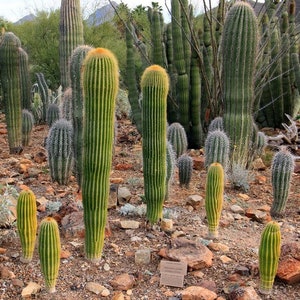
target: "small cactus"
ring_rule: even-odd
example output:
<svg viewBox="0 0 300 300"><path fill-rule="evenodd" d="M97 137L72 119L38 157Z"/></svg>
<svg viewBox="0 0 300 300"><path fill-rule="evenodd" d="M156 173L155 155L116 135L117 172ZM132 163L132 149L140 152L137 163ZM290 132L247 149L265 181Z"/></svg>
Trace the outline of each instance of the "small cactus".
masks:
<svg viewBox="0 0 300 300"><path fill-rule="evenodd" d="M169 186L170 181L172 181L176 164L176 155L173 148L172 144L169 142L167 142L167 157L166 155L167 160L167 164L166 181L166 193L165 200L169 199L168 198L168 194Z"/></svg>
<svg viewBox="0 0 300 300"><path fill-rule="evenodd" d="M46 115L46 122L50 128L52 125L52 124L60 118L60 114L59 107L57 104L53 103L48 106L48 107Z"/></svg>
<svg viewBox="0 0 300 300"><path fill-rule="evenodd" d="M26 109L23 109L22 112L22 145L24 146L28 146L30 142L31 137L31 133L34 125L34 117L32 113Z"/></svg>
<svg viewBox="0 0 300 300"><path fill-rule="evenodd" d="M188 144L187 137L184 127L179 123L175 122L170 125L169 126L167 130L167 137L168 139L171 143L173 147L177 157L178 158L187 151Z"/></svg>
<svg viewBox="0 0 300 300"><path fill-rule="evenodd" d="M270 221L266 226L262 232L260 244L259 249L259 263L260 283L260 287L259 289L262 294L269 294L271 293L275 277L277 271L280 254L280 249L281 237L280 228L278 223L274 221Z"/></svg>
<svg viewBox="0 0 300 300"><path fill-rule="evenodd" d="M221 117L217 117L213 119L210 123L208 128L208 132L211 132L218 129L222 131L224 130L223 122L223 118Z"/></svg>
<svg viewBox="0 0 300 300"><path fill-rule="evenodd" d="M184 187L189 188L189 184L191 180L193 167L193 162L192 158L188 155L186 154L182 154L178 159L178 165L179 177L179 181L180 187Z"/></svg>
<svg viewBox="0 0 300 300"><path fill-rule="evenodd" d="M218 230L219 222L221 214L223 202L224 186L224 171L222 165L219 163L212 163L209 167L207 175L206 184L205 207L208 224L209 238L218 238Z"/></svg>
<svg viewBox="0 0 300 300"><path fill-rule="evenodd" d="M56 220L50 217L47 217L41 221L39 233L39 243L38 249L40 261L41 269L42 273L44 277L46 286L49 290L50 293L54 293L59 270L60 262L60 254L61 250L59 230Z"/></svg>
<svg viewBox="0 0 300 300"><path fill-rule="evenodd" d="M51 128L48 135L46 148L47 148L48 157L50 172L51 177L53 181L56 181L60 184L64 185L68 183L72 168L73 162L73 152L72 141L73 131L72 126L70 122L64 119L60 119L54 123Z"/></svg>
<svg viewBox="0 0 300 300"><path fill-rule="evenodd" d="M284 213L289 193L291 178L294 168L294 159L291 153L287 149L283 148L278 152L274 155L271 168L271 177L273 192L273 201L271 209L271 215L274 216L280 215Z"/></svg>
<svg viewBox="0 0 300 300"><path fill-rule="evenodd" d="M64 92L63 99L61 107L61 111L62 117L63 118L69 121L72 121L73 116L72 115L73 110L72 109L72 88L68 87Z"/></svg>
<svg viewBox="0 0 300 300"><path fill-rule="evenodd" d="M36 199L34 193L30 190L23 190L19 195L17 202L17 226L22 248L22 252L21 261L25 263L29 263L32 259L35 245L37 229L37 214Z"/></svg>

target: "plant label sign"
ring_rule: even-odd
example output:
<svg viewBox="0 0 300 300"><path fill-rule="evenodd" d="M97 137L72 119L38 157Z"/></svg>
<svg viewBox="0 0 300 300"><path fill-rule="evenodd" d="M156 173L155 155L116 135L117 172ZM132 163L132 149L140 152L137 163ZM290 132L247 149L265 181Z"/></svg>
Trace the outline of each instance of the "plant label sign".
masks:
<svg viewBox="0 0 300 300"><path fill-rule="evenodd" d="M178 262L174 261L162 260L160 264L160 271L161 275L160 280L160 285L164 285L176 287L183 287L184 276L187 274L187 263L182 261Z"/></svg>

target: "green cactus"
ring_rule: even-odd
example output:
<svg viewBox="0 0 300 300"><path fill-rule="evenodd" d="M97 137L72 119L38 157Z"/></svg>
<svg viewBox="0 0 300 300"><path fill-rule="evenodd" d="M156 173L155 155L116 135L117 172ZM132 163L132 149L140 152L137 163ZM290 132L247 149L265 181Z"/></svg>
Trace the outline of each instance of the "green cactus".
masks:
<svg viewBox="0 0 300 300"><path fill-rule="evenodd" d="M61 83L63 92L68 86L70 82L69 73L69 59L74 49L83 44L84 43L83 34L83 27L81 11L80 4L80 0L61 0L60 17L60 27L59 25L60 32L59 43L60 65Z"/></svg>
<svg viewBox="0 0 300 300"><path fill-rule="evenodd" d="M166 175L166 193L165 200L167 200L168 199L169 185L173 178L174 173L176 164L176 155L173 148L172 144L168 141L167 142L167 147L166 164L167 168Z"/></svg>
<svg viewBox="0 0 300 300"><path fill-rule="evenodd" d="M32 113L26 109L23 109L22 112L22 145L24 146L28 146L30 143L31 138L31 134L34 124L34 117Z"/></svg>
<svg viewBox="0 0 300 300"><path fill-rule="evenodd" d="M41 100L43 104L42 108L43 110L41 120L42 122L46 122L47 111L49 103L49 91L48 86L43 73L36 73L38 88Z"/></svg>
<svg viewBox="0 0 300 300"><path fill-rule="evenodd" d="M51 127L47 139L46 147L48 155L48 160L50 171L52 181L57 181L60 185L67 185L71 174L73 163L73 149L72 145L73 139L73 131L72 126L70 122L64 119L58 119Z"/></svg>
<svg viewBox="0 0 300 300"><path fill-rule="evenodd" d="M81 45L76 48L73 52L70 59L70 74L72 94L72 122L74 134L73 142L74 160L74 166L76 179L80 190L82 182L82 150L83 144L82 140L83 122L83 92L81 82L81 70L83 61L89 51L93 49L92 47L85 45Z"/></svg>
<svg viewBox="0 0 300 300"><path fill-rule="evenodd" d="M145 70L141 80L141 84L143 96L142 107L143 133L143 163L144 183L145 195L147 206L147 211L146 216L150 223L155 223L162 218L162 212L166 191L166 160L167 148L166 129L167 119L166 121L167 98L169 87L169 79L165 70L161 67L157 65L152 65Z"/></svg>
<svg viewBox="0 0 300 300"><path fill-rule="evenodd" d="M259 251L259 263L260 283L260 287L259 289L262 294L270 294L272 290L275 277L277 271L280 254L281 246L280 247L281 241L281 237L280 228L278 223L274 221L270 221L265 227L262 233L260 242Z"/></svg>
<svg viewBox="0 0 300 300"><path fill-rule="evenodd" d="M21 261L25 263L29 263L32 259L34 251L37 231L37 214L36 199L34 193L30 190L24 190L20 192L17 202L17 208L16 206L17 214L17 226L22 248L22 252Z"/></svg>
<svg viewBox="0 0 300 300"><path fill-rule="evenodd" d="M190 156L186 154L182 154L178 159L177 165L178 164L179 183L180 187L184 187L188 189L192 177L193 165L193 160Z"/></svg>
<svg viewBox="0 0 300 300"><path fill-rule="evenodd" d="M172 145L174 150L177 158L183 154L187 151L188 144L186 132L181 124L177 122L175 122L168 126L167 131L167 136L168 142L169 140Z"/></svg>
<svg viewBox="0 0 300 300"><path fill-rule="evenodd" d="M59 119L60 119L60 111L59 106L55 103L50 103L47 109L46 118L46 122L49 127L51 127L54 123L56 121Z"/></svg>
<svg viewBox="0 0 300 300"><path fill-rule="evenodd" d="M209 237L212 238L218 238L218 228L222 210L224 189L224 170L221 164L216 162L211 164L208 169L207 177L206 181L205 202L206 218L207 216Z"/></svg>
<svg viewBox="0 0 300 300"><path fill-rule="evenodd" d="M54 293L56 290L55 288L60 266L60 254L61 250L59 230L56 220L51 217L46 217L41 221L40 225L38 241L38 249L40 261L41 269L42 273L44 277L46 286L49 290L50 293Z"/></svg>
<svg viewBox="0 0 300 300"><path fill-rule="evenodd" d="M271 216L277 216L283 214L285 210L290 188L292 174L294 169L294 157L287 149L283 148L278 152L274 155L271 168L271 177L273 193L273 201L271 209Z"/></svg>
<svg viewBox="0 0 300 300"><path fill-rule="evenodd" d="M19 52L20 58L19 56L20 62L20 74L21 94L21 105L22 109L28 109L28 111L31 107L31 93L30 89L31 87L29 71L28 58L28 56L25 50L21 48L19 48Z"/></svg>
<svg viewBox="0 0 300 300"><path fill-rule="evenodd" d="M19 55L20 40L12 32L6 32L2 38L0 46L0 76L5 108L5 116L7 128L9 149L11 154L20 154L22 151L22 123L21 100L20 77L20 62Z"/></svg>
<svg viewBox="0 0 300 300"><path fill-rule="evenodd" d="M222 59L222 75L223 87L222 87L224 103L224 113L223 118L225 131L229 138L231 143L231 165L236 164L246 168L250 163L249 159L252 134L253 121L252 114L252 107L254 99L254 74L258 40L258 30L257 19L253 9L248 3L240 1L234 4L229 11L226 18L223 30L223 35L221 47Z"/></svg>
<svg viewBox="0 0 300 300"><path fill-rule="evenodd" d="M215 130L219 130L224 131L223 120L223 118L221 117L217 117L213 119L210 123L208 127L208 132L211 132Z"/></svg>
<svg viewBox="0 0 300 300"><path fill-rule="evenodd" d="M69 121L72 121L72 112L73 114L72 107L72 88L68 87L64 92L61 106L61 110L62 118L63 118Z"/></svg>
<svg viewBox="0 0 300 300"><path fill-rule="evenodd" d="M109 179L111 168L114 137L115 109L116 98L118 93L119 83L119 74L118 63L115 57L109 50L102 48L90 50L83 63L83 68L82 81L84 96L83 144L83 157L82 190L83 208L84 208L85 238L85 254L88 260L98 262L101 256L104 242L106 220L107 218L107 208L109 196Z"/></svg>
<svg viewBox="0 0 300 300"><path fill-rule="evenodd" d="M207 137L205 141L205 167L208 168L212 163L217 162L221 164L226 172L228 168L230 142L225 132L218 129L208 133Z"/></svg>

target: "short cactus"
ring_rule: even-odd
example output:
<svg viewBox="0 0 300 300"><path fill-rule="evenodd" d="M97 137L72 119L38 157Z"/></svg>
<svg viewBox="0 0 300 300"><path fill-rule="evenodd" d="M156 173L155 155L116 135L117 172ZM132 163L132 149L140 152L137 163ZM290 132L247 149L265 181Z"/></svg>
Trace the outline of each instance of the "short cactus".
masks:
<svg viewBox="0 0 300 300"><path fill-rule="evenodd" d="M190 188L189 187L189 185L191 180L193 168L193 160L190 156L186 154L182 154L178 159L178 163L179 181L180 187Z"/></svg>
<svg viewBox="0 0 300 300"><path fill-rule="evenodd" d="M205 141L205 167L208 168L212 163L217 162L221 164L226 172L228 167L229 161L229 148L230 144L229 139L225 132L218 129L217 130L209 132Z"/></svg>
<svg viewBox="0 0 300 300"><path fill-rule="evenodd" d="M73 152L72 141L73 131L72 126L70 122L64 119L60 119L54 123L51 128L48 135L46 148L47 148L49 166L50 170L50 174L53 181L56 181L60 184L65 185L68 183L72 168L73 164Z"/></svg>
<svg viewBox="0 0 300 300"><path fill-rule="evenodd" d="M176 155L173 148L172 144L169 142L167 142L167 154L166 159L167 157L167 164L166 162L167 167L166 180L166 193L165 200L169 199L168 198L168 194L169 186L170 181L172 181L176 164Z"/></svg>
<svg viewBox="0 0 300 300"><path fill-rule="evenodd" d="M53 103L48 106L46 116L46 122L49 127L51 127L53 123L59 119L60 117L60 113L59 106L57 104Z"/></svg>
<svg viewBox="0 0 300 300"><path fill-rule="evenodd" d="M72 121L72 111L73 113L72 106L72 88L69 87L64 91L62 104L61 107L61 112L62 118L63 118L69 121Z"/></svg>
<svg viewBox="0 0 300 300"><path fill-rule="evenodd" d="M209 167L207 175L206 183L205 206L206 213L208 224L209 238L218 238L218 230L219 222L221 214L223 202L224 186L224 169L220 163L212 163Z"/></svg>
<svg viewBox="0 0 300 300"><path fill-rule="evenodd" d="M260 284L260 292L263 294L270 294L272 290L275 277L277 271L280 254L280 249L281 237L280 228L278 223L274 221L270 221L265 227L262 233L261 238L259 249L259 262Z"/></svg>
<svg viewBox="0 0 300 300"><path fill-rule="evenodd" d="M170 125L169 126L167 130L167 135L168 141L170 141L173 147L177 157L178 158L187 151L188 143L187 136L184 128L180 123L176 122L175 122Z"/></svg>
<svg viewBox="0 0 300 300"><path fill-rule="evenodd" d="M292 174L294 169L294 159L291 153L287 149L283 148L278 152L274 155L271 168L271 177L273 192L273 201L271 209L271 215L274 216L280 215L284 213L289 193L290 186Z"/></svg>
<svg viewBox="0 0 300 300"><path fill-rule="evenodd" d="M217 117L213 119L210 123L208 128L208 132L211 132L218 129L222 131L224 130L223 122L223 118L221 117Z"/></svg>
<svg viewBox="0 0 300 300"><path fill-rule="evenodd" d="M31 134L32 130L34 126L34 117L32 113L26 109L23 109L22 112L22 144L23 146L27 146L30 144Z"/></svg>
<svg viewBox="0 0 300 300"><path fill-rule="evenodd" d="M34 251L36 238L37 228L37 214L36 199L34 193L30 190L23 190L19 195L17 202L17 226L22 248L22 252L21 261L25 263L29 263L32 259Z"/></svg>
<svg viewBox="0 0 300 300"><path fill-rule="evenodd" d="M50 293L54 293L59 270L60 262L60 254L61 250L60 239L59 231L57 222L52 217L47 217L41 221L40 226L38 242L38 249L40 261L41 269L42 273L44 277L46 286L49 290Z"/></svg>

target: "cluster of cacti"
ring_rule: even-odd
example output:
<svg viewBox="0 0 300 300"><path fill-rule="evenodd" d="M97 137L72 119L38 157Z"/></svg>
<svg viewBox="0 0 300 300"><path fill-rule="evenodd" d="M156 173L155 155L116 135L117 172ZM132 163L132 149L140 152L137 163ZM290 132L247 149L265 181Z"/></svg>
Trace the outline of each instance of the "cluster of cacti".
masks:
<svg viewBox="0 0 300 300"><path fill-rule="evenodd" d="M220 163L223 167L225 171L227 171L229 162L229 156L230 142L228 138L228 137L224 131L217 129L218 130L211 131L209 132L205 141L205 167L208 168L212 163L216 162Z"/></svg>
<svg viewBox="0 0 300 300"><path fill-rule="evenodd" d="M178 159L177 163L178 165L178 169L179 181L180 187L190 188L189 187L189 185L192 177L193 165L193 159L187 154L182 154Z"/></svg>
<svg viewBox="0 0 300 300"><path fill-rule="evenodd" d="M51 127L54 123L56 121L59 119L60 119L60 111L59 106L55 103L50 103L47 109L46 116L46 122L49 127Z"/></svg>
<svg viewBox="0 0 300 300"><path fill-rule="evenodd" d="M50 293L54 293L56 290L55 288L59 270L60 264L60 254L61 250L59 230L58 225L55 219L51 217L46 217L41 221L39 230L38 243L38 249L40 261L41 269L42 273L44 277L46 286L49 290Z"/></svg>
<svg viewBox="0 0 300 300"><path fill-rule="evenodd" d="M271 215L274 216L280 215L285 212L286 204L288 199L291 181L292 174L294 169L294 158L292 154L288 150L284 148L279 151L274 155L271 168L271 176L273 195L273 200L271 210Z"/></svg>
<svg viewBox="0 0 300 300"><path fill-rule="evenodd" d="M281 246L280 247L281 241L281 237L280 228L278 222L270 221L265 227L262 233L260 242L259 251L259 262L260 284L259 289L262 294L269 294L271 293L278 266L280 254Z"/></svg>
<svg viewBox="0 0 300 300"><path fill-rule="evenodd" d="M80 45L82 45L84 41L83 36L83 27L81 11L80 4L80 0L62 0L60 10L60 36L59 43L60 63L61 83L63 92L69 85L70 80L69 77L69 59L74 49Z"/></svg>
<svg viewBox="0 0 300 300"><path fill-rule="evenodd" d="M83 63L83 69L82 80L84 99L83 140L83 157L82 180L82 194L84 213L85 235L85 254L87 258L93 261L98 261L101 257L104 241L109 193L109 178L111 169L114 135L114 123L115 119L114 115L116 98L119 86L119 74L118 63L115 57L109 50L102 48L98 48L89 51Z"/></svg>
<svg viewBox="0 0 300 300"><path fill-rule="evenodd" d="M152 65L144 71L141 81L141 85L143 96L142 106L143 142L142 148L143 154L143 163L144 185L145 195L147 207L147 212L146 217L151 223L155 223L162 218L163 203L165 198L166 180L166 166L167 144L166 134L167 120L167 98L169 87L169 79L165 69L157 65Z"/></svg>
<svg viewBox="0 0 300 300"><path fill-rule="evenodd" d="M167 138L170 143L171 143L176 154L177 158L183 154L187 151L188 143L187 136L185 130L181 124L177 122L175 122L168 126L167 131Z"/></svg>
<svg viewBox="0 0 300 300"><path fill-rule="evenodd" d="M28 110L27 109L23 109L22 112L22 145L24 146L28 146L30 142L31 138L31 133L34 126L34 117L32 113Z"/></svg>
<svg viewBox="0 0 300 300"><path fill-rule="evenodd" d="M218 230L221 213L223 204L224 190L224 170L221 164L216 162L211 164L208 169L205 190L205 207L208 226L209 238L218 238Z"/></svg>
<svg viewBox="0 0 300 300"><path fill-rule="evenodd" d="M71 174L73 163L73 130L72 126L70 122L64 119L58 119L51 127L47 139L46 147L48 155L48 162L50 171L51 179L58 182L59 184L66 185L68 182Z"/></svg>
<svg viewBox="0 0 300 300"><path fill-rule="evenodd" d="M72 113L72 88L68 87L64 92L62 101L61 106L61 114L62 118L63 118L69 121L72 121L73 118Z"/></svg>
<svg viewBox="0 0 300 300"><path fill-rule="evenodd" d="M22 124L21 99L20 76L20 48L21 44L19 38L10 32L6 32L2 38L0 46L0 77L4 103L5 107L5 116L7 128L9 150L11 154L20 154L22 151Z"/></svg>
<svg viewBox="0 0 300 300"><path fill-rule="evenodd" d="M29 263L32 259L34 251L37 231L37 213L36 198L34 194L31 190L23 190L19 195L17 202L17 208L16 206L17 214L17 224L18 232L20 239L22 251L21 261L25 263Z"/></svg>
<svg viewBox="0 0 300 300"><path fill-rule="evenodd" d="M82 172L82 151L83 143L82 139L83 123L83 92L81 82L81 74L82 64L87 54L93 48L86 45L81 45L76 48L73 52L70 59L70 75L72 94L72 122L74 134L73 141L74 160L74 164L75 174L79 188L81 188Z"/></svg>

